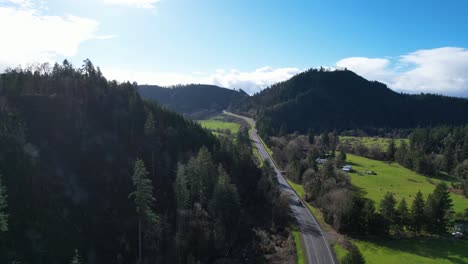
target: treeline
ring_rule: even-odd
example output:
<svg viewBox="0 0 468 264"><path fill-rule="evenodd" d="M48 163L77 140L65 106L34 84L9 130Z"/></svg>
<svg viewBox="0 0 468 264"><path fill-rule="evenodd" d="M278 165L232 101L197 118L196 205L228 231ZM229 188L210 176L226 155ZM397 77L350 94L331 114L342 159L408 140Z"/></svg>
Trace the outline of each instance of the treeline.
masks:
<svg viewBox="0 0 468 264"><path fill-rule="evenodd" d="M272 216L278 206L271 198L276 196L269 174L258 169L252 159L249 147L240 142L220 141L197 124L154 103L142 100L137 92L137 84L108 81L90 61L86 60L81 68L76 68L66 61L52 66L45 64L25 69L9 69L0 76L0 192L0 263L133 263L186 263L231 262L254 263L263 259L260 241L254 230L269 230L274 226L282 229L281 221Z"/></svg>
<svg viewBox="0 0 468 264"><path fill-rule="evenodd" d="M245 113L254 117L257 121L257 128L262 135L276 136L297 131L304 134L311 128L319 132L336 130L340 132L346 130L360 129L366 131L372 131L378 128L409 128L431 126L444 124L453 125L465 125L468 121L468 100L466 99L427 94L413 95L396 93L383 84L375 81L369 81L348 70L329 71L322 69L311 69L297 75L286 81L275 84L259 93L233 105L232 110Z"/></svg>
<svg viewBox="0 0 468 264"><path fill-rule="evenodd" d="M180 85L169 87L162 87L154 85L141 85L138 87L138 91L143 98L154 100L163 105L175 111L189 116L193 119L204 119L220 113L228 108L231 103L241 101L249 96L242 90L237 91L212 85L196 84L190 84L188 85Z"/></svg>
<svg viewBox="0 0 468 264"><path fill-rule="evenodd" d="M413 130L409 136L409 144L402 140L398 147L393 139L385 150L379 146L367 147L362 144L357 144L351 145L341 144L337 147L343 151L378 160L385 160L391 162L395 161L405 167L427 176L436 176L449 177L453 176L460 180L462 184L454 184L454 187L462 190L468 196L468 126L450 127L452 126L440 126L431 128L418 128Z"/></svg>
<svg viewBox="0 0 468 264"><path fill-rule="evenodd" d="M290 135L285 138L272 138L270 143L277 158L286 166L288 177L294 181L303 185L306 192L305 199L322 209L325 221L335 227L337 231L345 234L362 235L377 235L400 234L406 231L411 231L419 233L423 231L432 234L443 234L447 231L453 213L452 204L447 186L443 183L437 185L433 193L425 201L421 192L415 193L415 199L412 204L408 205L405 199L397 201L392 193L387 193L380 203L378 211L374 202L353 191L350 180L349 175L342 171L341 167L346 163L346 153L342 151L336 154L333 150L339 145L339 139L336 133L323 133L320 137L308 136L298 136Z"/></svg>

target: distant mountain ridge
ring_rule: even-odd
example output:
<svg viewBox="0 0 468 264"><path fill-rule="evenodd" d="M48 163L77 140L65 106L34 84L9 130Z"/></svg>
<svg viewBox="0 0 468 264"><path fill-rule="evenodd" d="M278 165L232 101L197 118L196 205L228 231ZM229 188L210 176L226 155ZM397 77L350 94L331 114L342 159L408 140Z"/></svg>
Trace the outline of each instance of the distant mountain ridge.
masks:
<svg viewBox="0 0 468 264"><path fill-rule="evenodd" d="M238 91L213 85L199 84L190 84L171 87L168 88L155 85L140 85L138 88L140 95L145 98L154 100L172 110L189 116L195 119L200 119L220 112L229 107L230 104L234 102L239 102L249 96L241 90Z"/></svg>
<svg viewBox="0 0 468 264"><path fill-rule="evenodd" d="M232 105L232 110L248 114L257 118L257 126L262 133L274 135L284 132L305 132L311 128L315 130L338 130L362 128L411 128L419 126L428 126L444 124L459 125L468 124L468 99L451 97L429 94L411 95L398 93L390 89L384 84L374 81L369 81L353 72L346 70L330 71L311 69L293 77L286 81L278 83L245 100Z"/></svg>

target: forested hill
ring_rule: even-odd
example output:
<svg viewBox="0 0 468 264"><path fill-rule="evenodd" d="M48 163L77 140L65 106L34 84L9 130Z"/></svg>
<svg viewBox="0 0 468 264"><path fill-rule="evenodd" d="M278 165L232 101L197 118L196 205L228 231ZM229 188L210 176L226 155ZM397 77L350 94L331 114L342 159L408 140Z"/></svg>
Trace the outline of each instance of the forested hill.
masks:
<svg viewBox="0 0 468 264"><path fill-rule="evenodd" d="M272 188L258 184L262 174L253 162L249 148L238 140L221 142L197 124L173 112L141 99L135 86L129 83L120 84L105 79L88 59L82 68L76 70L67 62L49 69L46 65L30 70L14 69L0 75L0 263L68 263L81 257L84 263L135 263L138 258L138 223L142 224L142 263L210 263L218 261L254 262L258 251L254 247L253 218L264 224L271 221L272 204L263 196ZM261 185L266 191L256 190Z"/></svg>
<svg viewBox="0 0 468 264"><path fill-rule="evenodd" d="M396 93L381 83L367 80L350 71L329 71L312 69L297 75L286 81L274 85L240 103L233 106L233 110L246 113L256 117L258 121L257 126L262 133L273 135L297 131L305 132L310 128L317 130L329 130L377 128L410 128L443 124L468 124L468 99L457 98L428 94L412 95Z"/></svg>
<svg viewBox="0 0 468 264"><path fill-rule="evenodd" d="M161 104L180 113L188 115L195 119L201 119L207 116L218 113L227 108L232 102L236 102L241 100L248 96L245 92L233 90L212 85L194 84L183 85L166 88L154 85L140 85L138 90L142 97L149 99L155 100Z"/></svg>

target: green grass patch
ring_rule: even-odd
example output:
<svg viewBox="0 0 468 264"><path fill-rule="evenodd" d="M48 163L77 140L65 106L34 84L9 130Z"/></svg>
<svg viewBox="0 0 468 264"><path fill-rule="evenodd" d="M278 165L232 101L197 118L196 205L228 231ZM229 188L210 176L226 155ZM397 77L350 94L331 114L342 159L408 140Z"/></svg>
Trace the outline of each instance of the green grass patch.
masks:
<svg viewBox="0 0 468 264"><path fill-rule="evenodd" d="M397 263L437 264L454 263L452 264L464 263L468 263L468 241L431 238L421 238L417 239L408 239L388 240L368 241L354 240L352 241L360 250L364 256L367 263L392 264Z"/></svg>
<svg viewBox="0 0 468 264"><path fill-rule="evenodd" d="M435 185L441 181L441 180L426 177L408 169L396 163L389 164L385 162L370 159L350 154L347 154L347 164L351 164L355 172L350 173L351 181L357 192L361 192L364 196L376 202L376 207L379 207L380 200L382 199L386 192L390 192L394 193L397 200L405 198L410 207L417 191L420 190L427 199L428 194L433 192ZM468 200L462 196L451 193L451 197L453 201L455 212L462 212L468 208ZM378 175L366 175L363 171L374 171ZM446 182L449 187L451 182Z"/></svg>
<svg viewBox="0 0 468 264"><path fill-rule="evenodd" d="M273 157L273 153L272 151L266 144L260 136L259 137L259 138L261 142L270 156Z"/></svg>
<svg viewBox="0 0 468 264"><path fill-rule="evenodd" d="M259 163L259 167L262 168L264 165L264 161L261 156L258 150L255 146L252 146L252 151L255 157L258 159Z"/></svg>
<svg viewBox="0 0 468 264"><path fill-rule="evenodd" d="M233 134L237 134L240 128L240 124L232 122L227 122L223 121L220 119L216 119L216 117L214 117L214 118L206 120L199 120L197 121L201 126L205 128L213 131L222 130L228 130Z"/></svg>
<svg viewBox="0 0 468 264"><path fill-rule="evenodd" d="M358 143L362 143L364 145L369 148L376 146L378 146L382 151L386 150L388 146L392 139L388 138L378 137L364 137L344 136L339 136L340 142L352 145L354 145ZM394 139L396 146L398 146L404 141L409 144L409 139Z"/></svg>
<svg viewBox="0 0 468 264"><path fill-rule="evenodd" d="M341 263L342 258L344 258L348 252L348 250L347 250L340 245L341 244L335 243L333 246L333 248L335 252L337 258L340 263Z"/></svg>
<svg viewBox="0 0 468 264"><path fill-rule="evenodd" d="M295 183L292 181L288 179L286 179L289 184L300 197L303 198L305 197L305 191L302 185Z"/></svg>
<svg viewBox="0 0 468 264"><path fill-rule="evenodd" d="M296 225L291 225L291 229L292 231L296 249L297 261L298 264L303 264L305 263L304 258L304 254L302 242L301 238L301 234Z"/></svg>

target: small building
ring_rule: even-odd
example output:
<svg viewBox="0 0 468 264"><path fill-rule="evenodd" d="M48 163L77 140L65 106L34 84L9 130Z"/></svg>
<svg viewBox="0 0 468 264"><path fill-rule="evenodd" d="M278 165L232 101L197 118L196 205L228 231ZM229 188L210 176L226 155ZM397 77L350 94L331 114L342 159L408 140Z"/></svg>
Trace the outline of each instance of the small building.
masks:
<svg viewBox="0 0 468 264"><path fill-rule="evenodd" d="M350 165L347 165L343 166L342 170L346 172L351 172L352 170L352 166Z"/></svg>
<svg viewBox="0 0 468 264"><path fill-rule="evenodd" d="M326 159L318 158L315 160L317 164L323 164L327 162L329 160Z"/></svg>

